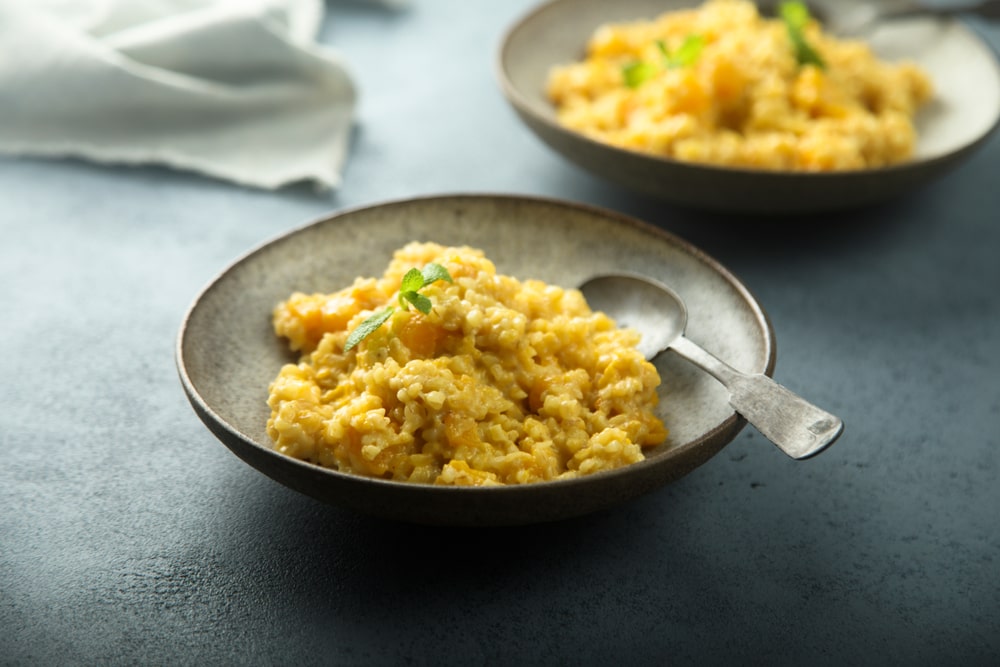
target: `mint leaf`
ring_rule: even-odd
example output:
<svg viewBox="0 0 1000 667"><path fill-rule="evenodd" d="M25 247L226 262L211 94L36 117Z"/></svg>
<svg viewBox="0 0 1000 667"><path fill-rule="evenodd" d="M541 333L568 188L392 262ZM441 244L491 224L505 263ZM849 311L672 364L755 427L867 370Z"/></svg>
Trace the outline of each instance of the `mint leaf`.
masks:
<svg viewBox="0 0 1000 667"><path fill-rule="evenodd" d="M663 51L666 59L668 67L674 68L691 66L696 62L702 51L705 41L703 37L695 34L687 35L677 50L671 54L667 53L665 47L661 46L661 51Z"/></svg>
<svg viewBox="0 0 1000 667"><path fill-rule="evenodd" d="M655 44L662 55L663 67L670 69L691 66L697 61L704 47L705 40L701 35L692 34L687 36L675 52L670 51L663 40L656 40ZM656 75L660 68L657 64L643 61L636 61L623 66L622 73L625 84L630 88L635 88Z"/></svg>
<svg viewBox="0 0 1000 667"><path fill-rule="evenodd" d="M419 269L411 268L404 276L401 281L400 292L415 292L425 286L425 280L423 274Z"/></svg>
<svg viewBox="0 0 1000 667"><path fill-rule="evenodd" d="M425 314L429 314L432 308L432 304L429 298L416 292L401 292L400 297L411 304L421 312Z"/></svg>
<svg viewBox="0 0 1000 667"><path fill-rule="evenodd" d="M398 299L401 306L405 309L410 303L421 312L428 315L432 308L432 303L429 298L419 293L421 288L438 280L453 282L452 277L445 267L435 263L428 263L422 271L416 268L412 268L402 277ZM344 347L345 354L376 330L387 321L394 311L394 307L389 307L369 317L356 327L349 335Z"/></svg>
<svg viewBox="0 0 1000 667"><path fill-rule="evenodd" d="M347 352L380 327L386 321L387 321L394 311L394 307L390 306L385 309L371 316L365 320L354 329L348 337L344 347L344 352Z"/></svg>
<svg viewBox="0 0 1000 667"><path fill-rule="evenodd" d="M623 78L626 85L630 88L635 88L654 76L657 71L657 69L652 63L638 61L625 65L622 69Z"/></svg>
<svg viewBox="0 0 1000 667"><path fill-rule="evenodd" d="M796 1L782 2L779 7L779 15L787 26L799 30L803 30L810 20L810 14L808 9L803 3Z"/></svg>
<svg viewBox="0 0 1000 667"><path fill-rule="evenodd" d="M422 271L423 283L422 287L430 284L439 280L443 280L450 283L454 281L447 269L441 265L436 263L428 263Z"/></svg>
<svg viewBox="0 0 1000 667"><path fill-rule="evenodd" d="M811 18L808 8L801 2L794 1L790 2L783 2L779 7L779 15L785 25L791 43L795 52L797 62L801 65L813 65L822 69L826 69L826 63L820 55L809 43L804 34L804 30Z"/></svg>

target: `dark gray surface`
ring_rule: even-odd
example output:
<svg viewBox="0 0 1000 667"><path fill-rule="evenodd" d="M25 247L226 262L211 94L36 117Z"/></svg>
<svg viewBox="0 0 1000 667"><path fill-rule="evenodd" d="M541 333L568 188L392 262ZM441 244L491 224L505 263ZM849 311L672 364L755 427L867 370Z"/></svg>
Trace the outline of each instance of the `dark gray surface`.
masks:
<svg viewBox="0 0 1000 667"><path fill-rule="evenodd" d="M319 196L306 186L268 194L160 169L119 169L72 162L0 159L0 446L0 662L15 664L413 664L751 662L778 664L995 664L1000 656L1000 380L1000 262L1000 138L995 136L961 169L904 201L856 213L767 223L680 211L598 182L550 153L519 124L496 90L492 61L502 28L531 4L419 1L399 14L355 4L331 4L326 39L342 48L361 84L360 128L341 192ZM503 530L439 530L380 522L320 504L280 486L243 464L210 435L187 404L175 373L173 352L177 327L192 297L218 270L249 247L329 210L403 196L456 191L533 192L608 206L661 225L702 247L740 276L771 314L778 340L777 379L845 418L848 431L831 450L808 462L792 462L750 430L701 468L679 482L614 511L555 525ZM1000 28L984 31L995 48Z"/></svg>

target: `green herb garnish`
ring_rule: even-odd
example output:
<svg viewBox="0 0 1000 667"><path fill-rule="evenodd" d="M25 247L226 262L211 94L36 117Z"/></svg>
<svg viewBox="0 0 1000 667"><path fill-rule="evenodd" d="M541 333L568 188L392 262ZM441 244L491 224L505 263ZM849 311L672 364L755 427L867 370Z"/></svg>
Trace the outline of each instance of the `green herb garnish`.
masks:
<svg viewBox="0 0 1000 667"><path fill-rule="evenodd" d="M635 88L654 76L663 68L671 69L691 66L696 62L704 46L704 37L692 34L687 36L679 47L671 53L663 40L656 40L656 45L662 55L662 66L650 62L638 61L627 64L622 69L623 77L626 85L631 88Z"/></svg>
<svg viewBox="0 0 1000 667"><path fill-rule="evenodd" d="M808 8L800 1L782 2L779 8L779 15L785 25L790 40L794 49L797 62L801 65L811 64L822 69L826 69L826 63L816 50L810 45L805 36L804 31L811 18Z"/></svg>
<svg viewBox="0 0 1000 667"><path fill-rule="evenodd" d="M624 66L622 70L625 83L629 88L635 88L654 76L658 70L656 66L648 62L637 61Z"/></svg>
<svg viewBox="0 0 1000 667"><path fill-rule="evenodd" d="M692 34L687 36L678 48L672 53L669 52L661 39L657 44L663 54L667 67L671 68L686 67L693 65L697 60L703 50L705 39L700 35Z"/></svg>
<svg viewBox="0 0 1000 667"><path fill-rule="evenodd" d="M404 276L401 282L398 299L401 306L405 311L411 305L424 314L429 314L433 305L429 298L418 292L431 283L441 280L448 282L453 282L452 277L445 267L435 263L429 263L422 270L414 268L410 269ZM344 352L348 351L366 338L386 322L395 310L395 306L388 306L365 320L352 331L345 342Z"/></svg>

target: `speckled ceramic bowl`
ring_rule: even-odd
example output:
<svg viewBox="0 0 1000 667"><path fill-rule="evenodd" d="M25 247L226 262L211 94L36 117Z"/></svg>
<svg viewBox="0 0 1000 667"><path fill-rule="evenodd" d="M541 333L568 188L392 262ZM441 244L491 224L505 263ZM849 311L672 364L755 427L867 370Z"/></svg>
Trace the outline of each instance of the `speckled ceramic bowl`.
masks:
<svg viewBox="0 0 1000 667"><path fill-rule="evenodd" d="M498 76L504 95L527 126L555 151L592 173L637 192L699 209L759 214L806 213L850 208L894 198L914 189L954 167L984 141L1000 122L1000 67L993 52L976 34L952 19L917 18L884 25L870 35L869 41L878 55L891 61L910 58L928 71L936 86L935 99L919 113L916 123L920 139L912 161L888 168L832 173L777 172L698 165L609 146L559 126L544 88L551 67L582 59L587 40L597 26L610 22L651 18L670 10L702 4L697 0L556 0L540 6L516 23L503 38L498 59Z"/></svg>
<svg viewBox="0 0 1000 667"><path fill-rule="evenodd" d="M640 272L672 285L689 305L689 336L744 372L772 373L775 356L773 332L762 309L739 281L712 259L685 242L661 230L610 211L552 200L509 196L461 195L399 201L337 213L260 246L225 269L195 300L181 326L176 353L181 382L195 410L212 432L241 459L279 482L318 499L382 517L431 524L464 525L524 524L566 518L613 506L683 476L715 455L745 425L728 404L728 394L716 381L668 352L655 360L663 380L659 413L672 433L666 443L648 452L647 460L622 469L567 481L490 488L451 488L386 481L337 472L286 457L273 450L266 432L268 386L283 364L295 360L271 329L271 309L294 291L331 292L351 283L356 276L380 276L393 251L411 239L482 248L501 273L575 288L590 274L624 269Z"/></svg>

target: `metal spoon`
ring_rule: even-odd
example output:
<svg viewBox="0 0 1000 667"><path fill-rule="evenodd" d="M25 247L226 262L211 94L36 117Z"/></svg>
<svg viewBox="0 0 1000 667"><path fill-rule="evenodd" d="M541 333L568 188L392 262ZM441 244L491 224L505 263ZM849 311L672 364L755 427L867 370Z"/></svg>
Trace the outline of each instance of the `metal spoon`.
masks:
<svg viewBox="0 0 1000 667"><path fill-rule="evenodd" d="M838 3L835 10L833 6L825 15L824 27L832 33L842 36L860 36L872 30L875 25L884 21L920 16L952 17L962 15L972 15L990 19L1000 18L1000 0L990 0L946 6L929 4L916 0L892 0L880 2L860 2Z"/></svg>
<svg viewBox="0 0 1000 667"><path fill-rule="evenodd" d="M812 0L805 3L814 17L820 22L827 33L846 38L864 36L882 22L919 16L955 17L963 15L976 16L987 19L1000 19L1000 0L982 0L949 5L929 4L919 0L883 0L879 2L871 0ZM773 16L781 3L777 0L763 0L758 3L765 16Z"/></svg>
<svg viewBox="0 0 1000 667"><path fill-rule="evenodd" d="M648 360L669 348L715 377L730 391L730 405L784 452L795 459L804 459L816 455L835 441L842 433L843 423L839 418L811 404L763 374L746 374L726 364L684 336L687 320L687 309L680 297L665 285L646 277L629 274L593 276L579 287L593 310L602 311L622 326L634 328L643 335L638 348Z"/></svg>

